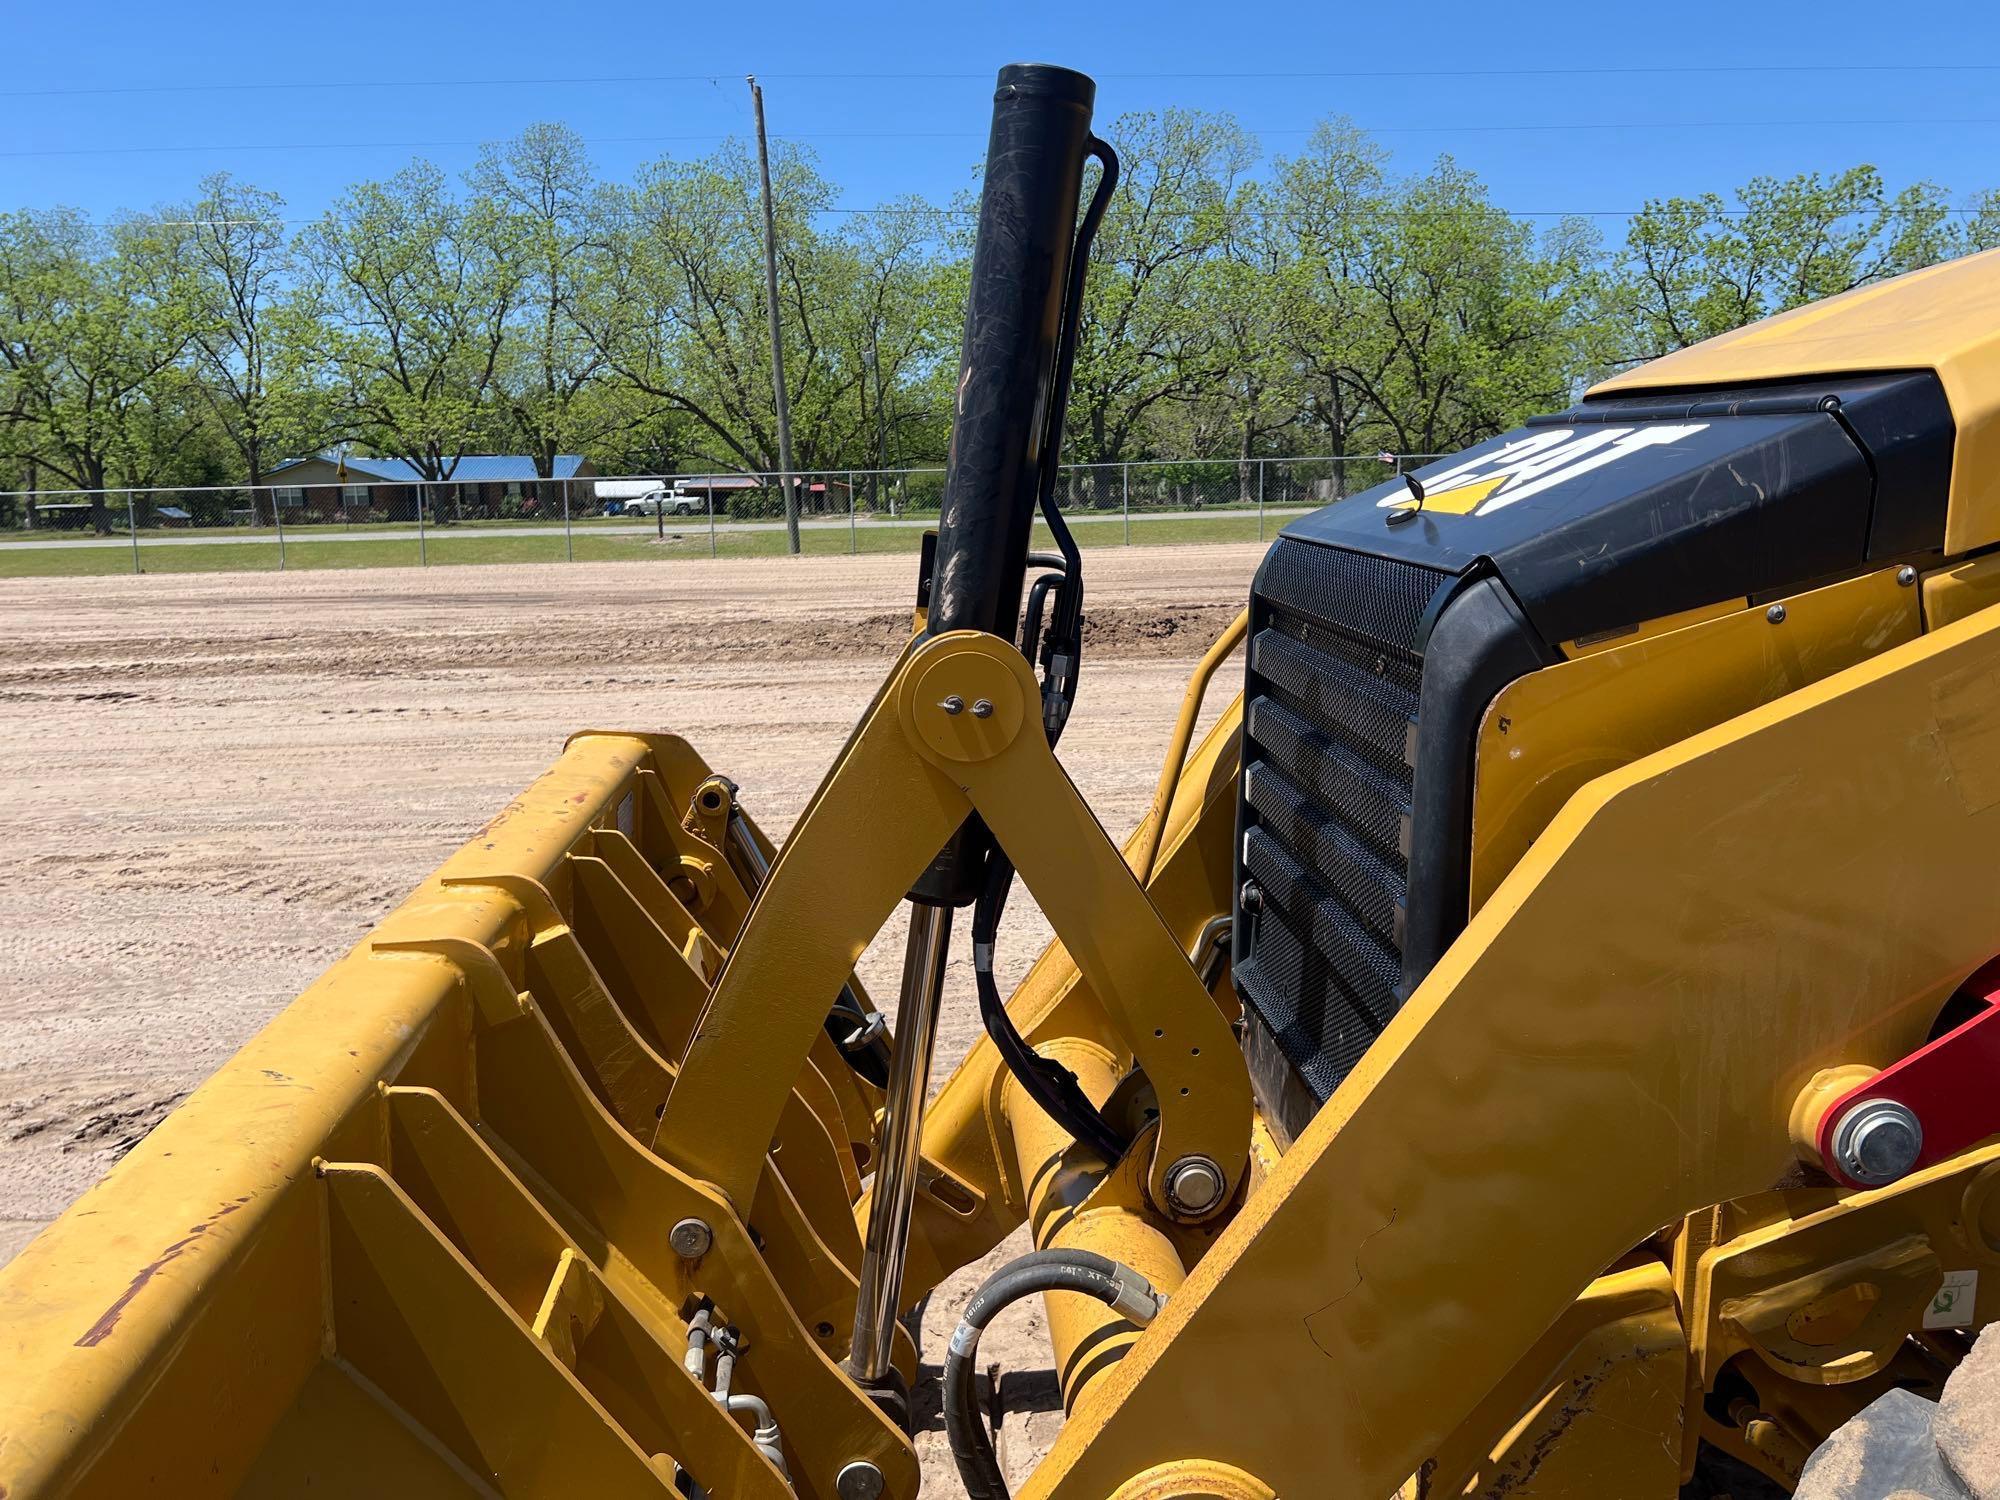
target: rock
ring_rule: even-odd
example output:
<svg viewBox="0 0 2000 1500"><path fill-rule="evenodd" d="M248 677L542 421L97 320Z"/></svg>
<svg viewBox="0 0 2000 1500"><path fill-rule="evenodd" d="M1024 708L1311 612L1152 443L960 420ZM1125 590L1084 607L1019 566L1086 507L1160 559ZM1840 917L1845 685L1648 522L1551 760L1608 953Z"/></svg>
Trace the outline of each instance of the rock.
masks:
<svg viewBox="0 0 2000 1500"><path fill-rule="evenodd" d="M2000 1500L2000 1324L1990 1326L1944 1387L1934 1425L1934 1441L1948 1464L1975 1500Z"/></svg>
<svg viewBox="0 0 2000 1500"><path fill-rule="evenodd" d="M1974 1495L1941 1459L1932 1427L1940 1408L1911 1392L1896 1390L1879 1397L1815 1450L1806 1463L1794 1500L1969 1500Z"/></svg>

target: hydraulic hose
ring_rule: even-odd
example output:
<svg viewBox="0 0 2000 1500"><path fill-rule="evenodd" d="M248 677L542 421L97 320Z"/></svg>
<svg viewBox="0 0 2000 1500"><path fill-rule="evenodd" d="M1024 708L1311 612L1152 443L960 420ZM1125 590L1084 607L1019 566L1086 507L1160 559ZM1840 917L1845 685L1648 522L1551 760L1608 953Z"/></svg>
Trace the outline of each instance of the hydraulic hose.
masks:
<svg viewBox="0 0 2000 1500"><path fill-rule="evenodd" d="M1037 1053L1011 1022L993 974L994 944L1014 874L1014 866L1002 850L992 850L974 909L972 932L975 979L982 1022L1010 1075L1048 1116L1109 1165L1120 1159L1129 1145L1085 1095L1074 1074L1059 1063ZM1029 564L1046 569L1031 588L1023 620L1021 650L1031 662L1035 659L1048 593L1072 575L1063 557L1033 552ZM1060 737L1061 724L1053 721L1047 731L1051 746Z"/></svg>
<svg viewBox="0 0 2000 1500"><path fill-rule="evenodd" d="M1029 590L1023 616L1019 648L1032 668L1038 661L1047 603L1052 590L1059 586L1067 573L1067 562L1060 554L1030 553L1029 567L1045 570L1038 574Z"/></svg>
<svg viewBox="0 0 2000 1500"><path fill-rule="evenodd" d="M1071 258L1053 383L1041 453L1038 489L1038 504L1065 563L1049 630L1044 696L1045 722L1052 744L1059 738L1074 701L1080 663L1083 587L1080 551L1057 505L1055 496L1067 402L1070 390L1091 247L1119 178L1119 161L1111 145L1092 135L1086 151L1100 162L1100 177L1079 228Z"/></svg>
<svg viewBox="0 0 2000 1500"><path fill-rule="evenodd" d="M1131 1142L1114 1128L1083 1091L1074 1073L1058 1062L1038 1054L1016 1028L1006 1010L993 973L993 945L1015 869L1005 854L996 849L989 859L982 889L974 907L972 937L975 979L982 1022L1009 1073L1035 1103L1085 1147L1111 1166L1124 1155Z"/></svg>
<svg viewBox="0 0 2000 1500"><path fill-rule="evenodd" d="M1030 589L1024 614L1021 641L1022 654L1032 666L1037 662L1047 601L1050 592L1061 583L1063 572L1045 572L1036 578Z"/></svg>
<svg viewBox="0 0 2000 1500"><path fill-rule="evenodd" d="M1138 1272L1090 1251L1052 1249L1033 1252L1014 1260L989 1277L970 1300L950 1342L943 1373L944 1419L950 1446L969 1500L1009 1500L1009 1492L989 1435L977 1412L977 1348L984 1330L1002 1310L1025 1297L1057 1290L1096 1298L1143 1328L1156 1317L1167 1300Z"/></svg>

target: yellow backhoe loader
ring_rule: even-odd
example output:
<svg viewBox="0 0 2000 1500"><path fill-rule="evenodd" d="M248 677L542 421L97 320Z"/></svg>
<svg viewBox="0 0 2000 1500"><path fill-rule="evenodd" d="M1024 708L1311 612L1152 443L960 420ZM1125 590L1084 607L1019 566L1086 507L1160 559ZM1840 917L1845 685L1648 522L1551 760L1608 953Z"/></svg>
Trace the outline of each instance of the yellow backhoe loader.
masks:
<svg viewBox="0 0 2000 1500"><path fill-rule="evenodd" d="M1083 671L1084 563L1051 499L1084 270L1117 163L1091 132L1091 81L1040 64L1003 69L996 92L943 513L923 555L910 640L780 849L762 834L725 773L672 733L590 731L0 1274L0 1496L677 1495L692 1500L914 1500L922 1478L907 1427L917 1353L900 1315L1026 1222L1037 1247L984 1284L950 1340L943 1399L952 1454L970 1496L1006 1495L978 1398L980 1331L1004 1306L1043 1296L1068 1420L1022 1500L1245 1500L1462 1496L1653 1497L1791 1487L1811 1449L1886 1390L1936 1393L2000 1301L2000 255L1971 258L1806 307L1617 376L1572 407L1289 525L1188 689L1151 815L1120 850L1065 776L1056 750ZM965 908L986 1039L926 1103L947 943ZM992 976L1016 870L1059 936L1004 1004ZM911 936L892 1028L853 974L858 956L906 900ZM1199 707L1225 663L1241 695L1198 741ZM1038 512L1057 547L1030 551Z"/></svg>

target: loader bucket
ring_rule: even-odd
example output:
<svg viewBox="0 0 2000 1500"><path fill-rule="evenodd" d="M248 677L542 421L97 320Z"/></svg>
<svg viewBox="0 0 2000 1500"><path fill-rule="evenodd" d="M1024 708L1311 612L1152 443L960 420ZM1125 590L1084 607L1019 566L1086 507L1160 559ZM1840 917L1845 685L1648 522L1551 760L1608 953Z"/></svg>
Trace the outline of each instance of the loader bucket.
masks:
<svg viewBox="0 0 2000 1500"><path fill-rule="evenodd" d="M844 1467L870 1465L896 1495L916 1492L908 1441L868 1403L833 1397L852 1320L860 1245L854 1210L878 1097L827 1036L795 1082L752 1203L733 1206L674 1170L650 1148L678 1058L749 898L739 867L696 801L711 772L683 741L669 736L582 733L561 758L0 1273L0 1494L679 1494L827 1496ZM730 1400L685 1375L691 1328L710 1329L744 1352ZM769 847L744 819L735 838L760 855ZM782 1437L765 1433L756 1409L782 1413ZM906 1380L915 1370L907 1335L894 1352Z"/></svg>

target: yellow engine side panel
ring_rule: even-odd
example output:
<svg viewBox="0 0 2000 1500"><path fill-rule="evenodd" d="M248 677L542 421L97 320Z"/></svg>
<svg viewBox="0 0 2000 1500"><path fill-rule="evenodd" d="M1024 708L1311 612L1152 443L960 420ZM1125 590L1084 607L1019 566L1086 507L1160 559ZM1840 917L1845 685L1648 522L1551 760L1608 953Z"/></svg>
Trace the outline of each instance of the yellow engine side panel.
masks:
<svg viewBox="0 0 2000 1500"><path fill-rule="evenodd" d="M1476 913L1572 794L1596 777L1916 636L1920 629L1918 592L1891 569L1804 593L1785 602L1783 618L1774 622L1763 604L1680 629L1647 635L1533 672L1506 687L1489 706L1479 731L1474 792L1470 910Z"/></svg>

